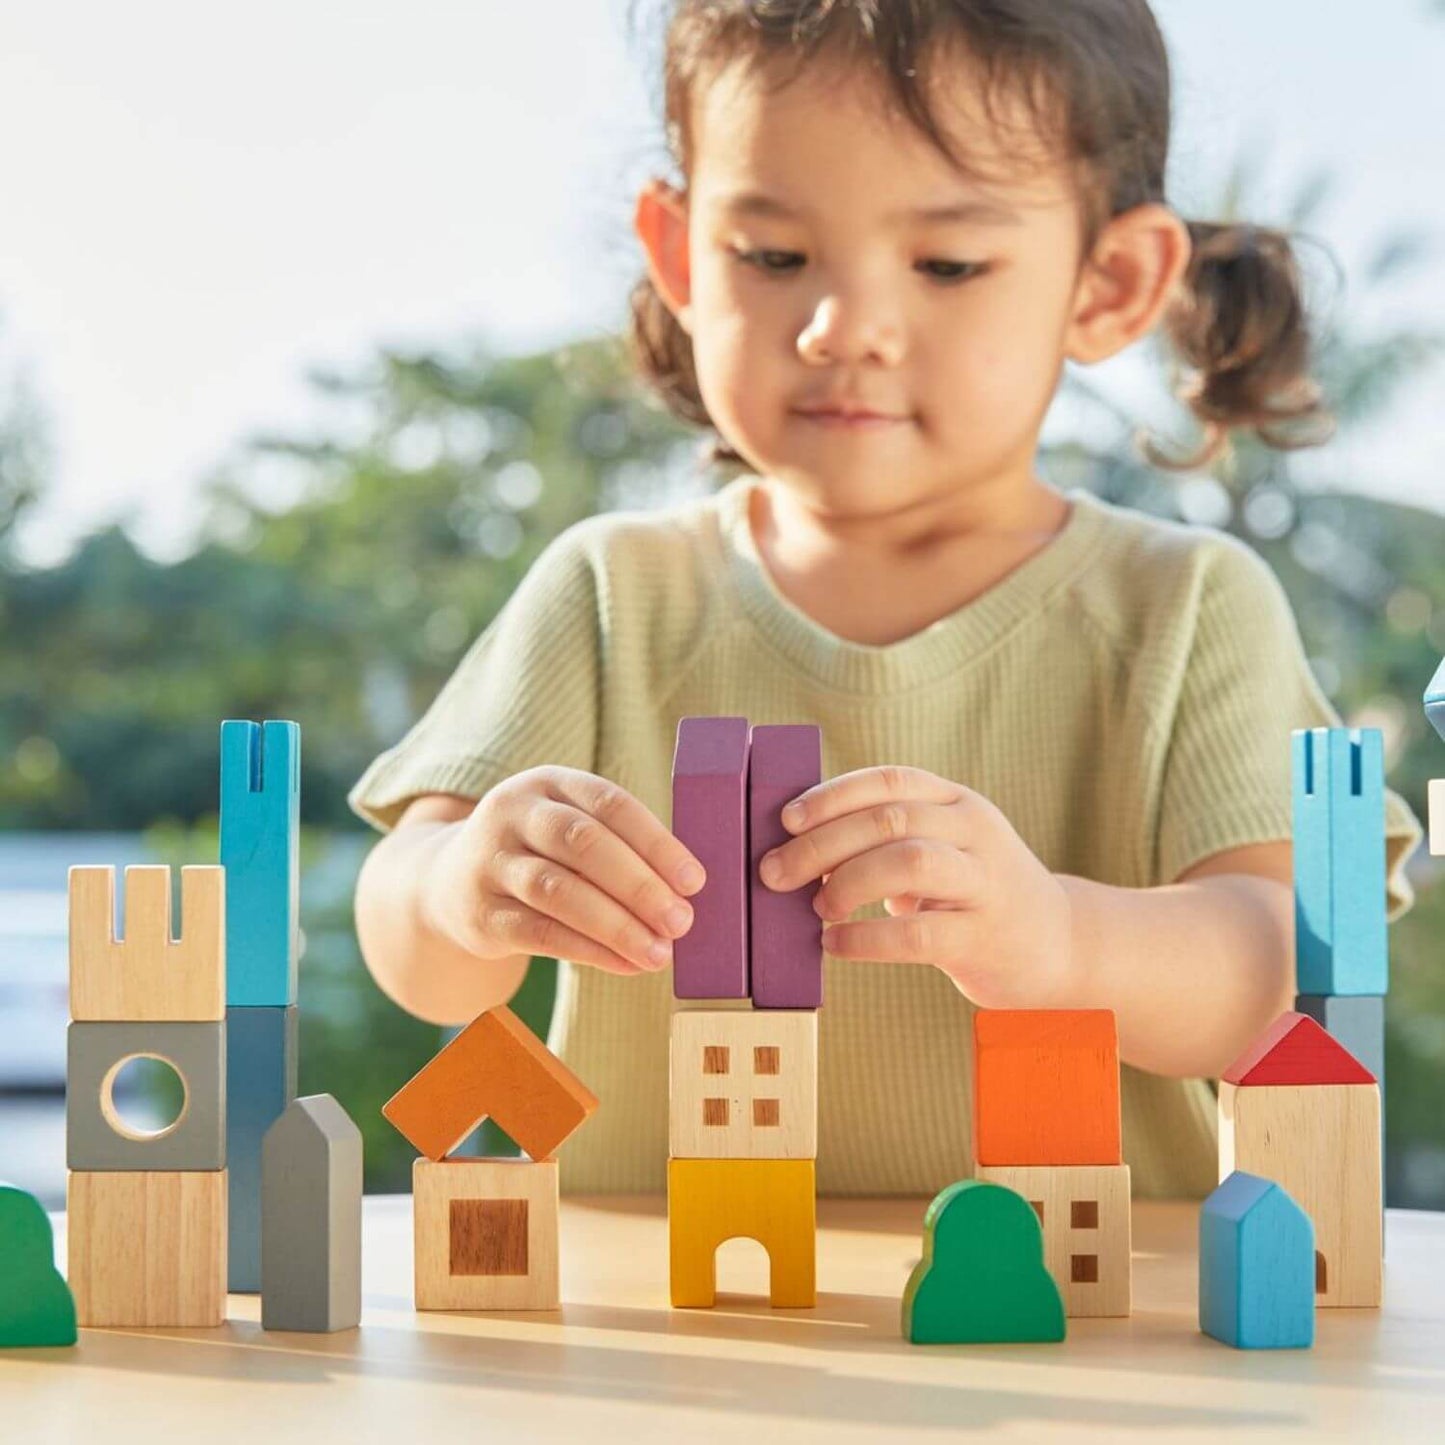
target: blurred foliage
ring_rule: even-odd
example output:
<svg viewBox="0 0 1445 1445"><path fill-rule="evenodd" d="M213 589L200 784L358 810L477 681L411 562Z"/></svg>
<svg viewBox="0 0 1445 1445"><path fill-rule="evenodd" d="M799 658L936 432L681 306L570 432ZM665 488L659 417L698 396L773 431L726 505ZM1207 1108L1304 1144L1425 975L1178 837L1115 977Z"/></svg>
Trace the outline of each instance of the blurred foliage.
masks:
<svg viewBox="0 0 1445 1445"><path fill-rule="evenodd" d="M144 830L176 862L214 859L219 719L230 716L295 718L302 725L304 847L301 1088L335 1093L366 1135L369 1188L406 1188L411 1151L380 1117L380 1104L436 1050L439 1031L405 1016L370 981L357 952L350 911L351 888L369 837L347 810L344 794L369 760L414 720L550 538L580 518L615 507L646 507L723 481L697 466L698 441L642 396L614 338L538 356L504 359L480 344L437 352L383 351L353 374L312 373L317 419L309 434L253 437L209 476L205 532L192 556L167 565L147 559L118 528L95 533L59 566L24 568L4 539L36 493L41 431L24 407L0 411L0 827ZM1349 475L1329 475L1344 449L1279 453L1245 436L1216 464L1178 478L1146 465L1131 448L1137 416L1071 367L1063 384L1078 439L1044 447L1041 468L1054 481L1158 514L1229 529L1267 557L1289 593L1315 673L1348 722L1382 727L1392 782L1424 817L1426 783L1445 761L1419 702L1445 641L1445 517L1351 494ZM1445 1060L1445 892L1435 887L1394 931L1389 1053L1392 1183L1418 1201L1445 1205L1445 1128L1434 1105ZM1385 416L1404 384L1440 358L1443 338L1415 328L1371 329L1354 315L1329 317L1313 365L1347 439ZM1409 233L1387 238L1359 270L1361 309L1431 257L1427 240ZM550 1015L555 964L536 960L517 1006L540 1033ZM1255 171L1244 165L1227 188L1219 218L1263 219ZM1303 232L1331 192L1328 177L1312 177L1275 223ZM1407 1151L1440 1167L1434 1184L1394 1176ZM1183 414L1161 386L1158 413L1177 426ZM1169 361L1152 341L1162 377Z"/></svg>

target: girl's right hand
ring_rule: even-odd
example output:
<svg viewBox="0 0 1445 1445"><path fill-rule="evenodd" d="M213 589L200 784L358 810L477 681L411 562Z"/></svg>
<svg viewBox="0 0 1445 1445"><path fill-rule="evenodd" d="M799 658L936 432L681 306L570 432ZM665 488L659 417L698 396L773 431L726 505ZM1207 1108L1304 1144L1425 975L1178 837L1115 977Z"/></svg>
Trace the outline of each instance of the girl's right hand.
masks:
<svg viewBox="0 0 1445 1445"><path fill-rule="evenodd" d="M696 893L706 880L700 863L655 815L626 790L597 775L566 767L541 766L518 773L492 788L441 845L423 884L422 907L433 928L479 958L497 959L529 954L556 957L623 975L658 971L672 962L672 940L690 929L694 913L682 895Z"/></svg>

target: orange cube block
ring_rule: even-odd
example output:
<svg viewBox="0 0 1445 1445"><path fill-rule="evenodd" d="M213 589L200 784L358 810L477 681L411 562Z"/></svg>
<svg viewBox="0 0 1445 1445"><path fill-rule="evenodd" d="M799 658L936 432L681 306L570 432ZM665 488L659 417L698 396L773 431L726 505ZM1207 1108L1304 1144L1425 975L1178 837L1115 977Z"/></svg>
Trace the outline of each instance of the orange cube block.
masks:
<svg viewBox="0 0 1445 1445"><path fill-rule="evenodd" d="M974 1140L977 1165L1114 1165L1122 1162L1119 1060L1115 1019L1112 1010L978 1010L974 1019Z"/></svg>
<svg viewBox="0 0 1445 1445"><path fill-rule="evenodd" d="M383 1106L383 1114L425 1157L438 1162L452 1152L483 1119L491 1116L534 1161L548 1158L595 1110L599 1101L508 1007L500 1006L478 1016Z"/></svg>

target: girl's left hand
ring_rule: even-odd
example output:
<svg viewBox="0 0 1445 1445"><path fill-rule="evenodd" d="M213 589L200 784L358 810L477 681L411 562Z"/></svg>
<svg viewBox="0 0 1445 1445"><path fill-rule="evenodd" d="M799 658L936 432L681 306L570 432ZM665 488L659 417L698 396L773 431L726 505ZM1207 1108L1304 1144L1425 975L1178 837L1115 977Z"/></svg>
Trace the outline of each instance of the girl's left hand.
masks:
<svg viewBox="0 0 1445 1445"><path fill-rule="evenodd" d="M839 775L803 792L782 810L782 823L795 836L763 857L761 880L776 891L792 891L821 878L813 905L826 924L881 899L892 918L833 923L823 931L823 948L834 957L931 964L943 970L977 1006L996 1008L1049 1008L1066 995L1072 967L1071 908L1065 888L1024 843L1002 812L980 793L919 768L882 765Z"/></svg>

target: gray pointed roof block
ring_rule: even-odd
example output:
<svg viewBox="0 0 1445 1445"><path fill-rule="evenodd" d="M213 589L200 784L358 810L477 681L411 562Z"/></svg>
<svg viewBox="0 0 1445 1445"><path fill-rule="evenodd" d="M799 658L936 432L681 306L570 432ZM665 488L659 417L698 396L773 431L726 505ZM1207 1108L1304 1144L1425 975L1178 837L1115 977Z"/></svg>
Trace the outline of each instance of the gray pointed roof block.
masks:
<svg viewBox="0 0 1445 1445"><path fill-rule="evenodd" d="M360 1320L362 1139L355 1123L332 1096L326 1094L296 1098L266 1133L262 1148L261 1249L262 1327L267 1330L329 1332L356 1327Z"/></svg>

